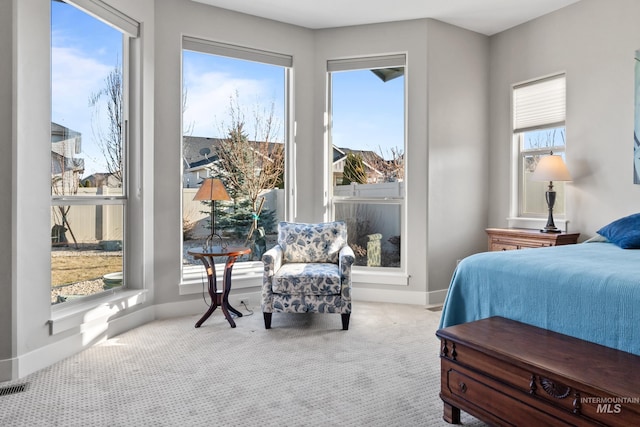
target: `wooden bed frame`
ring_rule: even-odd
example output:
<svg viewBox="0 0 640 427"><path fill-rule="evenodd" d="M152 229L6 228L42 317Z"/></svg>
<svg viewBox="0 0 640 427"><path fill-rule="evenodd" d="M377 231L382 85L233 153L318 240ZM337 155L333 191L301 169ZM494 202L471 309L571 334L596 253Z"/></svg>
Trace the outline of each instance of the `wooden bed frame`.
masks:
<svg viewBox="0 0 640 427"><path fill-rule="evenodd" d="M444 421L456 424L460 423L460 409L492 425L600 425L621 426L640 425L640 356L596 344L500 317L494 317L440 329L436 334L441 341L441 397L444 403Z"/></svg>

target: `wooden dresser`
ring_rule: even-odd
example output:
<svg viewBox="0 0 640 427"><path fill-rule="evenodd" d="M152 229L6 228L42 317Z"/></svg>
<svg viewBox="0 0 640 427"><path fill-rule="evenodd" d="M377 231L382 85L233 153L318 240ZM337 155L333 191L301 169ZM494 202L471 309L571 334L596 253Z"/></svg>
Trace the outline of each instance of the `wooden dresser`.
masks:
<svg viewBox="0 0 640 427"><path fill-rule="evenodd" d="M537 426L640 426L640 356L635 355L500 317L493 317L441 329L436 334L441 341L441 397L444 403L444 420L450 423L460 423L460 409L492 425Z"/></svg>
<svg viewBox="0 0 640 427"><path fill-rule="evenodd" d="M572 244L576 244L580 233L543 233L538 230L511 228L507 229L495 228L486 228L486 232L488 236L488 245L489 251L493 251L516 250L524 248L534 248Z"/></svg>

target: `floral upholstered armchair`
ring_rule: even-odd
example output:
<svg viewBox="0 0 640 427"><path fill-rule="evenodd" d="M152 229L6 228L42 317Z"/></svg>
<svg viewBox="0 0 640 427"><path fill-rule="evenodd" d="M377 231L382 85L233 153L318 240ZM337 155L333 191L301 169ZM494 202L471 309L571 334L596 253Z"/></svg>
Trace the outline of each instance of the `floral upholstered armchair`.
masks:
<svg viewBox="0 0 640 427"><path fill-rule="evenodd" d="M348 330L351 310L351 267L355 260L354 252L347 244L347 225L342 221L314 224L279 222L278 227L278 244L263 254L264 272L261 304L264 318L265 328L270 329L273 312L304 313L308 312L329 313L340 313L342 318L342 330Z"/></svg>

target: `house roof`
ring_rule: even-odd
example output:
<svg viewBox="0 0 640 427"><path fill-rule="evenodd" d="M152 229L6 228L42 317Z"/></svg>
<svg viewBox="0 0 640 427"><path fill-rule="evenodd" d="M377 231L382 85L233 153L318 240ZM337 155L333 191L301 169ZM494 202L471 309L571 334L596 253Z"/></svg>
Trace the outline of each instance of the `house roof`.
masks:
<svg viewBox="0 0 640 427"><path fill-rule="evenodd" d="M55 122L51 122L51 142L57 142L74 138L81 138L81 133L68 128Z"/></svg>
<svg viewBox="0 0 640 427"><path fill-rule="evenodd" d="M375 152L370 150L356 150L344 147L340 147L339 150L343 152L345 157L348 154L353 154L360 155L364 162L370 165L378 164L380 162L384 162L383 158ZM335 149L334 152L334 161L336 161L335 154Z"/></svg>
<svg viewBox="0 0 640 427"><path fill-rule="evenodd" d="M217 151L223 140L219 138L215 138L191 136L184 136L183 153L183 160L187 169L201 168L219 159L218 158ZM267 152L271 153L280 143L274 142L270 142ZM259 144L259 142L249 141L250 144Z"/></svg>
<svg viewBox="0 0 640 427"><path fill-rule="evenodd" d="M183 143L183 158L185 163L185 167L190 168L208 164L217 159L216 151L222 141L218 138L199 137L191 136L184 136Z"/></svg>

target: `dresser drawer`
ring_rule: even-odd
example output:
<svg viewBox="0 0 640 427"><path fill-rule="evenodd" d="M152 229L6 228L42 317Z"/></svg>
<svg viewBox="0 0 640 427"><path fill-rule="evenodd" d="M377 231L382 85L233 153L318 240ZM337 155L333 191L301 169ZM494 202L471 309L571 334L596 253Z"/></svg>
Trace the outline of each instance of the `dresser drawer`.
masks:
<svg viewBox="0 0 640 427"><path fill-rule="evenodd" d="M463 371L452 367L445 372L447 391L443 395L449 394L454 405L463 401L468 410L471 405L475 410L488 413L495 420L500 420L499 424L509 424L509 420L513 420L514 416L519 419L526 419L529 425L541 425L550 426L566 425L548 412L543 412L534 407L524 403L516 397L527 399L527 395L513 397L501 391L499 383L489 385L486 377L477 376L471 371ZM498 388L491 387L496 385Z"/></svg>
<svg viewBox="0 0 640 427"><path fill-rule="evenodd" d="M488 249L491 251L497 251L516 250L526 248L536 248L577 243L579 233L543 233L538 230L520 229L499 229L491 228L486 230L488 238Z"/></svg>
<svg viewBox="0 0 640 427"><path fill-rule="evenodd" d="M502 251L517 250L521 248L517 245L512 243L496 242L492 241L490 244L490 251Z"/></svg>

